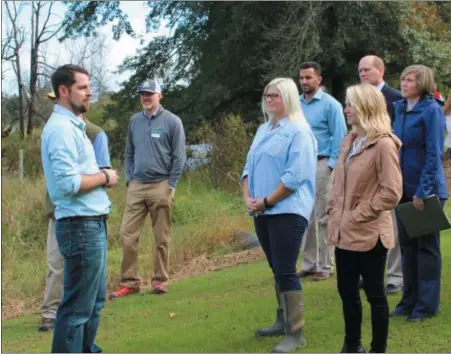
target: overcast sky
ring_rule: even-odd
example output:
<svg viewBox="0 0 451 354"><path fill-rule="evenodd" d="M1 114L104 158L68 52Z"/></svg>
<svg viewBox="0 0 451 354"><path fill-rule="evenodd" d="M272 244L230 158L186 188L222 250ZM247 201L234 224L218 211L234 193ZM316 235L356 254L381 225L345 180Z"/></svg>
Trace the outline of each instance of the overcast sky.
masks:
<svg viewBox="0 0 451 354"><path fill-rule="evenodd" d="M104 34L107 39L107 44L110 54L104 60L104 65L112 71L116 70L126 57L134 55L140 46L139 40L123 35L119 41L113 40L112 31L112 25L108 25L98 30L100 34ZM145 22L146 15L149 11L145 1L121 1L120 7L128 16L133 28L137 34L141 35L147 44L154 36L170 33L163 27L158 32L146 33ZM51 63L57 55L63 55L62 60L66 60L64 57L64 45L59 43L56 37L47 42L47 48L48 58L46 58L46 63ZM14 74L12 70L8 70L2 82L2 91L10 92L16 92L17 88ZM64 15L67 6L57 1L53 8L54 15L51 20L55 23L61 20ZM29 42L23 47L21 64L23 67L24 72L28 72L30 67L30 47ZM24 26L29 33L31 33L30 8L25 6L22 11L20 19L20 24ZM113 81L108 85L110 90L117 90L119 87L119 83L129 78L130 72L122 75L112 75ZM5 21L3 20L7 15L2 3L2 36L4 36L5 30ZM5 69L9 68L9 64L5 64Z"/></svg>

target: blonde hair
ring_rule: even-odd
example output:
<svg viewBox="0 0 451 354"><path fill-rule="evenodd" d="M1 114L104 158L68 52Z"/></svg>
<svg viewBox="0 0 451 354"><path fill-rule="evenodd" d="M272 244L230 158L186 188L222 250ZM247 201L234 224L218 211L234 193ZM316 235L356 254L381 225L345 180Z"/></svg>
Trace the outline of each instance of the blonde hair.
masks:
<svg viewBox="0 0 451 354"><path fill-rule="evenodd" d="M274 118L271 113L266 110L265 99L265 95L270 87L274 87L279 91L283 101L286 115L291 123L298 125L303 125L308 124L306 120L301 107L300 99L300 95L297 87L294 81L290 78L276 78L271 81L265 88L263 92L261 105L262 107L262 111L266 121L275 119Z"/></svg>
<svg viewBox="0 0 451 354"><path fill-rule="evenodd" d="M391 132L391 122L387 111L385 99L382 93L375 87L369 84L358 84L348 88L346 92L346 102L353 107L358 122L369 138L380 133L384 133Z"/></svg>
<svg viewBox="0 0 451 354"><path fill-rule="evenodd" d="M432 69L426 66L422 65L411 65L404 69L401 75L401 81L407 74L415 74L418 91L418 95L421 96L425 94L432 94L435 90L435 86L434 73Z"/></svg>

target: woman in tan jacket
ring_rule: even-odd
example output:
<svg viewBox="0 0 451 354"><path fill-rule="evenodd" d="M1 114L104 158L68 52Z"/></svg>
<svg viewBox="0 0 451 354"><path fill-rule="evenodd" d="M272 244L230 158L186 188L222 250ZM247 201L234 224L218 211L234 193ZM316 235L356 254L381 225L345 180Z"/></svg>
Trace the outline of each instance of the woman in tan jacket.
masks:
<svg viewBox="0 0 451 354"><path fill-rule="evenodd" d="M361 84L347 88L345 114L349 125L353 126L353 131L343 139L340 156L335 171L334 179L327 210L329 216L328 227L328 244L335 247L338 291L342 300L345 326L345 340L341 353L361 353L365 351L361 344L361 332L362 310L358 286L360 275L363 280L365 293L371 306L372 332L371 352L385 352L388 334L389 314L388 305L384 288L384 274L387 250L394 247L394 239L391 210L395 207L402 195L402 179L398 157L398 152L401 145L400 140L391 133L391 126L383 95L373 85Z"/></svg>

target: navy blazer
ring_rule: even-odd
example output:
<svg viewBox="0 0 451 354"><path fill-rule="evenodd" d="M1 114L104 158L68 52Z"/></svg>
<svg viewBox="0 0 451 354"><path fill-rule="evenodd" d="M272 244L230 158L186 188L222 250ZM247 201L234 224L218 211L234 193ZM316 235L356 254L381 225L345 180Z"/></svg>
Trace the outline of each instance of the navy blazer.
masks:
<svg viewBox="0 0 451 354"><path fill-rule="evenodd" d="M400 91L397 90L393 88L386 83L385 83L381 90L381 92L384 96L386 101L387 110L389 115L392 122L393 124L394 116L394 102L401 100L403 98Z"/></svg>
<svg viewBox="0 0 451 354"><path fill-rule="evenodd" d="M394 116L393 131L396 136L401 140L403 145L400 150L400 164L403 177L403 199L412 200L414 196L424 199L429 196L435 194L441 199L448 199L448 194L445 176L442 164L442 158L444 150L445 122L444 114L441 108L431 95L427 95L415 105L411 111L406 112L407 104L406 99L401 100L394 103L395 112Z"/></svg>

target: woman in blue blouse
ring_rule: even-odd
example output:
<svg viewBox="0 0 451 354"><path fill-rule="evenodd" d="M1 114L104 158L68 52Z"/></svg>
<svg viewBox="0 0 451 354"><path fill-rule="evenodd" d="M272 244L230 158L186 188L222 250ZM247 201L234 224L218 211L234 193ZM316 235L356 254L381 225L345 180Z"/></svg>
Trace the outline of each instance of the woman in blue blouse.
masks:
<svg viewBox="0 0 451 354"><path fill-rule="evenodd" d="M400 163L403 177L403 196L400 203L413 202L415 208L420 211L424 208L423 200L432 195L437 195L443 204L448 197L442 161L444 147L445 119L443 111L431 94L434 88L434 75L431 69L422 65L413 65L406 68L401 75L401 92L404 99L395 103L394 133L401 139ZM441 266L441 259L439 239L439 233L429 234L413 239L409 238L399 219L397 217L402 257L402 265L404 280L403 296L391 316L407 316L407 321L416 322L437 315L439 310Z"/></svg>
<svg viewBox="0 0 451 354"><path fill-rule="evenodd" d="M290 352L306 344L303 334L304 319L303 312L303 294L299 279L296 275L296 262L299 254L302 238L306 229L314 205L315 187L315 178L317 159L317 146L315 138L302 112L299 97L299 92L294 81L288 78L278 78L271 81L265 88L262 99L262 109L266 122L258 130L248 153L243 175L243 194L249 214L253 216L256 232L274 276L276 296L278 305L276 322L270 327L256 330L256 336L273 336L285 334L283 341L272 352Z"/></svg>

